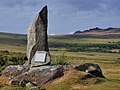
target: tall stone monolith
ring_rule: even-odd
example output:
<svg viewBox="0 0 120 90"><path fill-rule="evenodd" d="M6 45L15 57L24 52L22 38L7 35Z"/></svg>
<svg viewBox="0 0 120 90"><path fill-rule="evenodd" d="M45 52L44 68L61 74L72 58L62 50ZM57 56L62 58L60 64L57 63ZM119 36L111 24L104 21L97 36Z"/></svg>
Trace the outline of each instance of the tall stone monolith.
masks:
<svg viewBox="0 0 120 90"><path fill-rule="evenodd" d="M28 39L27 46L27 50L28 64L31 64L31 60L32 60L37 50L38 51L44 51L48 52L49 51L48 46L48 42L47 29L48 21L47 17L48 15L47 6L43 7L43 8L36 16L28 29L28 33L27 37Z"/></svg>

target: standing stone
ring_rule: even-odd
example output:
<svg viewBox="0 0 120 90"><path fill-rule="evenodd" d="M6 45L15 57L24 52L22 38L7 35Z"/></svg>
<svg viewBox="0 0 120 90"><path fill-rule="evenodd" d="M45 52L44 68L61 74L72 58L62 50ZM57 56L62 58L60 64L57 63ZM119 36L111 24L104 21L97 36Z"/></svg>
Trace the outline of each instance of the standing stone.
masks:
<svg viewBox="0 0 120 90"><path fill-rule="evenodd" d="M47 22L48 24L47 15L48 11L47 10L47 6L43 7L43 8L36 16L28 29L28 33L27 37L28 35L27 50L28 64L31 64L31 61L34 56L37 50L38 51L44 51L49 52L48 46L48 42L47 39L48 41L47 30Z"/></svg>

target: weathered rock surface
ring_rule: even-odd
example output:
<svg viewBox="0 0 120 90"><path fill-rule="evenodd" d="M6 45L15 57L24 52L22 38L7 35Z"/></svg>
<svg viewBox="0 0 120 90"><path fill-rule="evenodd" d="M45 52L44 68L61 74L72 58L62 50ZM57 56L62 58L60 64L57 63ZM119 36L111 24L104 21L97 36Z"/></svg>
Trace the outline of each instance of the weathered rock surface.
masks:
<svg viewBox="0 0 120 90"><path fill-rule="evenodd" d="M27 34L28 38L27 47L27 51L28 63L31 64L31 61L34 56L34 55L36 52L37 51L44 51L48 52L49 51L48 47L48 43L47 39L48 41L47 30L47 22L48 24L47 15L47 6L45 6L37 15L28 29L28 36Z"/></svg>
<svg viewBox="0 0 120 90"><path fill-rule="evenodd" d="M10 80L19 75L29 70L29 67L21 65L11 65L7 67L1 72L1 75L8 77L9 77L9 81Z"/></svg>
<svg viewBox="0 0 120 90"><path fill-rule="evenodd" d="M69 79L75 78L77 80L85 80L89 78L96 78L97 81L97 78L95 77L104 77L100 68L97 64L89 63L85 63L78 66L64 65L62 65L44 66L36 67L28 68L30 67L19 65L12 65L7 67L3 70L1 74L3 74L0 77L2 77L3 77L2 79L0 78L0 82L1 81L6 84L19 85L24 85L29 84L31 88L38 88L44 85L49 82L50 84L51 82L49 81L53 81L53 83L55 78L56 83L60 81L58 80L62 81L71 80ZM83 71L85 72L80 72ZM59 77L61 78L58 78Z"/></svg>
<svg viewBox="0 0 120 90"><path fill-rule="evenodd" d="M77 70L83 71L89 73L94 76L99 77L105 78L103 74L102 75L102 71L99 65L98 64L90 63L84 63L80 65L75 67L76 71Z"/></svg>
<svg viewBox="0 0 120 90"><path fill-rule="evenodd" d="M27 72L21 74L12 79L11 84L16 84L20 85L24 84L24 85L29 82L37 86L40 86L48 82L49 81L51 81L58 77L63 76L64 75L63 71L63 67L59 66L40 66L42 67L38 67L32 68Z"/></svg>
<svg viewBox="0 0 120 90"><path fill-rule="evenodd" d="M68 65L60 65L65 69L63 70L68 69L74 69L75 67L76 66Z"/></svg>

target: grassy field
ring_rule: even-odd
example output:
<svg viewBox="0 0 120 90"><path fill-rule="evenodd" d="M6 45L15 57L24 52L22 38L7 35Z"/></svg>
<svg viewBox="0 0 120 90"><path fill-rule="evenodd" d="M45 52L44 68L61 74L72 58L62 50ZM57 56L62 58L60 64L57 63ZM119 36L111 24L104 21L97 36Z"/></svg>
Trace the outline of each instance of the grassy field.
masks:
<svg viewBox="0 0 120 90"><path fill-rule="evenodd" d="M120 39L119 35L107 34L102 35L96 34L78 34L76 35L65 35L49 36L49 43L51 58L54 61L58 56L67 62L72 65L78 65L85 62L90 62L99 64L102 69L104 76L105 74L106 79L103 80L104 82L97 84L87 85L81 86L81 84L72 84L77 87L74 88L70 87L69 87L69 81L53 87L47 88L47 90L119 90L120 88ZM0 50L3 51L16 52L16 53L20 52L21 53L25 53L26 51L26 35L22 35L10 34L1 33L0 36ZM3 88L7 87L3 85ZM1 85L0 89L2 86L1 84L0 87ZM67 82L68 84L66 84ZM66 87L67 85L68 87ZM16 88L15 90L17 90ZM65 58L62 58L63 57Z"/></svg>

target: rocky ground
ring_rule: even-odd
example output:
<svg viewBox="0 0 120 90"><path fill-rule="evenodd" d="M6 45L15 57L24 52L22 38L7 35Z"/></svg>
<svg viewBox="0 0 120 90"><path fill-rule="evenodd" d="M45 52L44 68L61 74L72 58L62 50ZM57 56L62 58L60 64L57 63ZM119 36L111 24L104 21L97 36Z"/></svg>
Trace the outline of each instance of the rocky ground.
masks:
<svg viewBox="0 0 120 90"><path fill-rule="evenodd" d="M36 88L40 87L50 88L54 85L60 85L61 83L65 84L64 83L68 82L70 86L69 87L75 88L79 88L83 87L81 85L84 84L88 83L93 84L95 84L99 82L99 79L98 81L97 77L101 77L104 78L104 77L100 68L97 64L89 63L85 63L78 66L64 65L56 65L48 66L50 65L45 66L35 67L30 68L30 67L22 65L12 65L5 68L1 73L0 80L3 84L14 85L24 86L29 85L30 88ZM80 86L73 86L75 85L71 83L78 83L80 84ZM86 82L86 79L87 80L89 81ZM84 83L83 80L85 80L85 81ZM90 82L89 80L90 78Z"/></svg>

